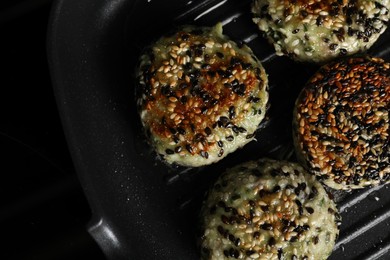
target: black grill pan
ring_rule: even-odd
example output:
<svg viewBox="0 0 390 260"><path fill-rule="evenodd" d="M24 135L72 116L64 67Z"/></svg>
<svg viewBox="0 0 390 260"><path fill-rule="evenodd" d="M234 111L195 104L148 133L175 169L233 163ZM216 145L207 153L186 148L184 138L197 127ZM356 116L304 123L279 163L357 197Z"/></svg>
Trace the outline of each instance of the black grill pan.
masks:
<svg viewBox="0 0 390 260"><path fill-rule="evenodd" d="M250 1L220 0L169 1L147 0L137 1L125 0L57 0L53 6L48 34L48 53L54 89L64 129L79 177L92 210L92 219L87 228L109 259L200 259L196 243L197 216L204 193L222 170L242 162L266 156L276 158L294 160L291 133L292 110L295 99L308 78L319 68L315 65L298 64L284 57L275 56L273 49L258 33L256 26L251 22ZM224 33L234 40L247 43L262 62L269 76L271 107L268 112L269 120L257 136L257 142L253 142L216 164L196 169L170 168L157 160L145 141L134 103L134 70L139 56L144 47L179 25L190 24L212 26L218 22L224 23ZM343 219L339 240L330 259L390 259L390 193L387 185L347 193L334 194ZM390 62L390 31L388 30L369 51L370 55L379 56Z"/></svg>

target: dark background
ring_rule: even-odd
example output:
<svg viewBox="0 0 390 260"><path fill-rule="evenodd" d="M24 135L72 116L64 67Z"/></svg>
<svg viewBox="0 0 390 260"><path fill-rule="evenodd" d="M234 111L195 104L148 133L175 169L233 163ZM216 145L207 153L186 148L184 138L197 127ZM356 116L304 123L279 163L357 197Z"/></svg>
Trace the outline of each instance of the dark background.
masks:
<svg viewBox="0 0 390 260"><path fill-rule="evenodd" d="M51 4L51 0L1 0L0 5L0 59L1 63L0 126L1 177L0 186L0 218L2 242L0 248L0 259L104 259L101 251L86 231L86 225L89 220L91 213L74 170L62 129L53 93L49 72L46 53L46 34Z"/></svg>
<svg viewBox="0 0 390 260"><path fill-rule="evenodd" d="M103 254L86 230L86 226L91 216L91 212L75 173L61 125L50 78L46 52L46 35L52 0L0 0L0 60L2 64L0 71L1 86L0 103L0 149L1 176L0 187L0 215L1 233L0 259L42 259L104 259ZM378 252L385 252L389 247L389 221L384 221L369 232L360 234L356 240L347 238L376 218L387 219L389 205L387 188L381 191L383 195L374 191L365 203L353 200L356 196L344 201L344 216L354 217L343 226L343 237L348 245L340 245L336 258L346 257L357 248L362 247L359 251L368 252L358 259L370 259ZM388 46L386 41L382 41L374 53L382 53L377 50ZM379 259L388 259L388 252ZM356 194L369 194L364 191Z"/></svg>

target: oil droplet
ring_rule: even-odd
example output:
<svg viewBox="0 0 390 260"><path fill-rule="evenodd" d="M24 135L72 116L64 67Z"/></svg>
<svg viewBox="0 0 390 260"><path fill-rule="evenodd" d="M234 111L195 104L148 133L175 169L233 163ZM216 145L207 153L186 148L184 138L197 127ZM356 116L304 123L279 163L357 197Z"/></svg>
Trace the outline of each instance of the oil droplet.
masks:
<svg viewBox="0 0 390 260"><path fill-rule="evenodd" d="M379 201L380 199L380 194L376 191L373 192L368 195L368 198L373 201Z"/></svg>
<svg viewBox="0 0 390 260"><path fill-rule="evenodd" d="M345 247L344 244L340 244L340 248L343 253L345 251Z"/></svg>

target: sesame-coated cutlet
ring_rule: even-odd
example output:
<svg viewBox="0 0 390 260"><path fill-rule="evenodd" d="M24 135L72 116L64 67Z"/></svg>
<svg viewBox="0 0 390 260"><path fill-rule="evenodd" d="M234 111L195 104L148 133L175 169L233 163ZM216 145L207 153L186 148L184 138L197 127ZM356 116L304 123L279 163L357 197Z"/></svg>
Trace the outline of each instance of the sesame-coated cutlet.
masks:
<svg viewBox="0 0 390 260"><path fill-rule="evenodd" d="M145 129L150 142L160 156L169 164L173 163L184 166L195 167L210 164L219 160L254 139L255 132L265 115L268 98L268 83L267 76L262 66L249 48L245 44L238 45L222 34L222 25L218 24L214 28L186 26L179 29L174 35L162 37L142 55L137 77L137 103L142 123Z"/></svg>
<svg viewBox="0 0 390 260"><path fill-rule="evenodd" d="M309 81L302 91L297 100L294 115L294 137L297 154L299 159L310 171L315 173L327 185L336 189L353 189L390 182L390 130L389 126L390 96L390 64L378 58L364 57L346 59L323 66Z"/></svg>
<svg viewBox="0 0 390 260"><path fill-rule="evenodd" d="M331 253L339 232L338 227L341 223L341 219L335 204L315 176L309 174L303 167L296 163L266 159L255 161L247 162L229 169L218 178L211 188L203 204L200 219L201 235L199 240L202 260L235 259L290 259L325 260Z"/></svg>
<svg viewBox="0 0 390 260"><path fill-rule="evenodd" d="M298 61L319 62L323 63L337 57L362 52L370 48L379 37L385 30L390 16L389 10L390 6L390 0L328 0L324 1L306 0L286 1L288 0L254 0L252 6L253 20L271 43L273 43L277 55L287 55Z"/></svg>

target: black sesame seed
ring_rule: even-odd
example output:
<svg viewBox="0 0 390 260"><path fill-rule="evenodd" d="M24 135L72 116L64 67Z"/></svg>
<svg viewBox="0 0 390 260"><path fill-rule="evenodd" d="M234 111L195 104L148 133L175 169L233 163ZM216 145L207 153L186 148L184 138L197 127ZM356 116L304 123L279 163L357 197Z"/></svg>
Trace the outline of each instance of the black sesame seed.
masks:
<svg viewBox="0 0 390 260"><path fill-rule="evenodd" d="M162 86L161 89L161 94L165 96L169 96L170 92L170 87L168 86Z"/></svg>
<svg viewBox="0 0 390 260"><path fill-rule="evenodd" d="M202 142L200 143L204 144L205 138L205 136L203 134L199 133L197 133L194 137L194 141L197 142Z"/></svg>
<svg viewBox="0 0 390 260"><path fill-rule="evenodd" d="M216 52L217 57L221 59L224 58L224 54L220 52Z"/></svg>
<svg viewBox="0 0 390 260"><path fill-rule="evenodd" d="M180 139L175 135L173 135L172 138L173 140L176 144L180 142Z"/></svg>
<svg viewBox="0 0 390 260"><path fill-rule="evenodd" d="M278 259L281 260L282 258L283 250L284 249L280 248L278 250Z"/></svg>
<svg viewBox="0 0 390 260"><path fill-rule="evenodd" d="M287 184L285 187L285 189L294 189L294 186L290 185L292 184Z"/></svg>
<svg viewBox="0 0 390 260"><path fill-rule="evenodd" d="M201 67L201 69L208 70L212 67L211 66L210 64L202 64Z"/></svg>
<svg viewBox="0 0 390 260"><path fill-rule="evenodd" d="M208 136L211 135L212 131L209 127L208 127L207 126L204 130L207 136L208 134Z"/></svg>
<svg viewBox="0 0 390 260"><path fill-rule="evenodd" d="M182 40L184 41L188 41L190 36L187 34L183 34L181 37Z"/></svg>
<svg viewBox="0 0 390 260"><path fill-rule="evenodd" d="M180 98L180 102L183 104L184 104L187 102L188 98L185 96L183 96Z"/></svg>
<svg viewBox="0 0 390 260"><path fill-rule="evenodd" d="M239 85L239 81L236 79L232 81L231 84L232 87L235 87Z"/></svg>
<svg viewBox="0 0 390 260"><path fill-rule="evenodd" d="M166 149L165 151L167 155L168 154L169 155L174 154L174 151L170 149Z"/></svg>
<svg viewBox="0 0 390 260"><path fill-rule="evenodd" d="M181 146L177 146L175 149L176 154L177 153L180 153L182 151L182 147Z"/></svg>
<svg viewBox="0 0 390 260"><path fill-rule="evenodd" d="M225 208L226 207L226 203L225 202L220 200L217 204L218 207Z"/></svg>
<svg viewBox="0 0 390 260"><path fill-rule="evenodd" d="M256 69L255 67L255 74L257 79L260 80L261 80L261 69L257 67Z"/></svg>
<svg viewBox="0 0 390 260"><path fill-rule="evenodd" d="M267 223L263 223L265 224L260 225L260 228L264 230L273 230L273 228L272 224Z"/></svg>
<svg viewBox="0 0 390 260"><path fill-rule="evenodd" d="M217 73L223 78L229 78L231 76L230 73L227 72L222 70L218 70Z"/></svg>
<svg viewBox="0 0 390 260"><path fill-rule="evenodd" d="M179 127L178 126L177 130L179 134L184 135L186 134L186 132L183 128Z"/></svg>
<svg viewBox="0 0 390 260"><path fill-rule="evenodd" d="M224 152L224 149L220 149L219 154L218 152L218 157L219 157L223 156Z"/></svg>
<svg viewBox="0 0 390 260"><path fill-rule="evenodd" d="M269 247L270 246L274 246L276 243L276 241L274 237L271 237L268 242Z"/></svg>
<svg viewBox="0 0 390 260"><path fill-rule="evenodd" d="M207 151L202 150L201 152L200 150L200 154L203 158L208 159L209 157L209 155Z"/></svg>
<svg viewBox="0 0 390 260"><path fill-rule="evenodd" d="M258 193L261 198L269 194L269 192L263 189L258 192L260 193Z"/></svg>
<svg viewBox="0 0 390 260"><path fill-rule="evenodd" d="M278 185L276 185L273 190L273 193L276 193L280 191L281 189L282 188Z"/></svg>
<svg viewBox="0 0 390 260"><path fill-rule="evenodd" d="M231 199L234 201L241 198L242 197L238 194L236 193L232 195Z"/></svg>
<svg viewBox="0 0 390 260"><path fill-rule="evenodd" d="M318 244L319 240L319 237L317 236L316 235L313 239L313 243L316 244Z"/></svg>
<svg viewBox="0 0 390 260"><path fill-rule="evenodd" d="M344 56L345 55L347 54L347 50L343 48L340 48L340 55Z"/></svg>
<svg viewBox="0 0 390 260"><path fill-rule="evenodd" d="M260 206L260 207L263 212L269 212L269 206L267 205L264 205Z"/></svg>
<svg viewBox="0 0 390 260"><path fill-rule="evenodd" d="M174 136L177 132L178 131L174 128L169 128L169 130Z"/></svg>
<svg viewBox="0 0 390 260"><path fill-rule="evenodd" d="M231 234L230 233L228 237L231 242L235 242L235 236Z"/></svg>
<svg viewBox="0 0 390 260"><path fill-rule="evenodd" d="M235 125L231 122L229 122L225 125L223 126L226 128L233 128Z"/></svg>
<svg viewBox="0 0 390 260"><path fill-rule="evenodd" d="M238 130L240 133L244 133L248 131L244 128L242 127L239 127Z"/></svg>
<svg viewBox="0 0 390 260"><path fill-rule="evenodd" d="M322 25L324 20L324 16L318 16L316 20L316 25L318 26Z"/></svg>
<svg viewBox="0 0 390 260"><path fill-rule="evenodd" d="M283 224L284 225L288 227L289 227L291 223L288 219L284 219L284 218L281 220Z"/></svg>
<svg viewBox="0 0 390 260"><path fill-rule="evenodd" d="M308 12L305 10L301 10L300 13L302 16L304 18L308 16Z"/></svg>
<svg viewBox="0 0 390 260"><path fill-rule="evenodd" d="M230 61L230 65L233 66L239 65L241 63L241 59L240 59L237 57L232 57Z"/></svg>
<svg viewBox="0 0 390 260"><path fill-rule="evenodd" d="M333 51L337 48L338 44L333 43L329 45L329 49Z"/></svg>
<svg viewBox="0 0 390 260"><path fill-rule="evenodd" d="M229 118L225 117L226 116L221 116L219 119L219 120L222 124L224 126L229 122Z"/></svg>
<svg viewBox="0 0 390 260"><path fill-rule="evenodd" d="M187 151L192 154L193 152L193 147L189 144L187 144L186 147Z"/></svg>
<svg viewBox="0 0 390 260"><path fill-rule="evenodd" d="M229 251L229 255L230 257L234 257L235 251L233 248L230 248Z"/></svg>
<svg viewBox="0 0 390 260"><path fill-rule="evenodd" d="M292 255L291 260L298 260L297 256L296 255Z"/></svg>
<svg viewBox="0 0 390 260"><path fill-rule="evenodd" d="M246 139L250 139L254 137L255 134L254 133L246 135Z"/></svg>
<svg viewBox="0 0 390 260"><path fill-rule="evenodd" d="M234 140L234 136L230 135L230 136L225 137L227 141L232 142Z"/></svg>
<svg viewBox="0 0 390 260"><path fill-rule="evenodd" d="M248 250L245 252L247 256L251 256L253 254L257 252L253 250Z"/></svg>
<svg viewBox="0 0 390 260"><path fill-rule="evenodd" d="M203 55L203 50L198 48L197 47L194 51L194 53L195 57L199 57Z"/></svg>
<svg viewBox="0 0 390 260"><path fill-rule="evenodd" d="M250 100L254 103L258 103L260 100L260 98L258 97L254 97Z"/></svg>
<svg viewBox="0 0 390 260"><path fill-rule="evenodd" d="M307 185L305 184L307 183L299 183L298 186L300 190L305 190Z"/></svg>
<svg viewBox="0 0 390 260"><path fill-rule="evenodd" d="M241 66L242 64L242 69L247 70L252 68L252 64L248 63L242 63Z"/></svg>
<svg viewBox="0 0 390 260"><path fill-rule="evenodd" d="M258 239L260 236L260 232L257 231L253 233L253 237L256 239Z"/></svg>
<svg viewBox="0 0 390 260"><path fill-rule="evenodd" d="M246 85L244 84L240 84L235 88L233 88L233 91L240 96L244 96L245 94L246 89Z"/></svg>
<svg viewBox="0 0 390 260"><path fill-rule="evenodd" d="M225 229L221 226L219 225L217 228L217 230L220 234L224 236L225 232Z"/></svg>
<svg viewBox="0 0 390 260"><path fill-rule="evenodd" d="M229 224L230 222L228 217L224 215L221 216L221 221L225 224Z"/></svg>
<svg viewBox="0 0 390 260"><path fill-rule="evenodd" d="M314 209L311 207L305 207L305 208L309 214L313 214L314 213Z"/></svg>
<svg viewBox="0 0 390 260"><path fill-rule="evenodd" d="M295 29L291 32L294 34L297 34L299 31L299 29Z"/></svg>
<svg viewBox="0 0 390 260"><path fill-rule="evenodd" d="M284 233L287 233L289 229L289 226L283 226L281 230L283 234Z"/></svg>
<svg viewBox="0 0 390 260"><path fill-rule="evenodd" d="M297 203L299 214L302 215L303 215L303 209L302 204L297 198L295 201L296 205Z"/></svg>

